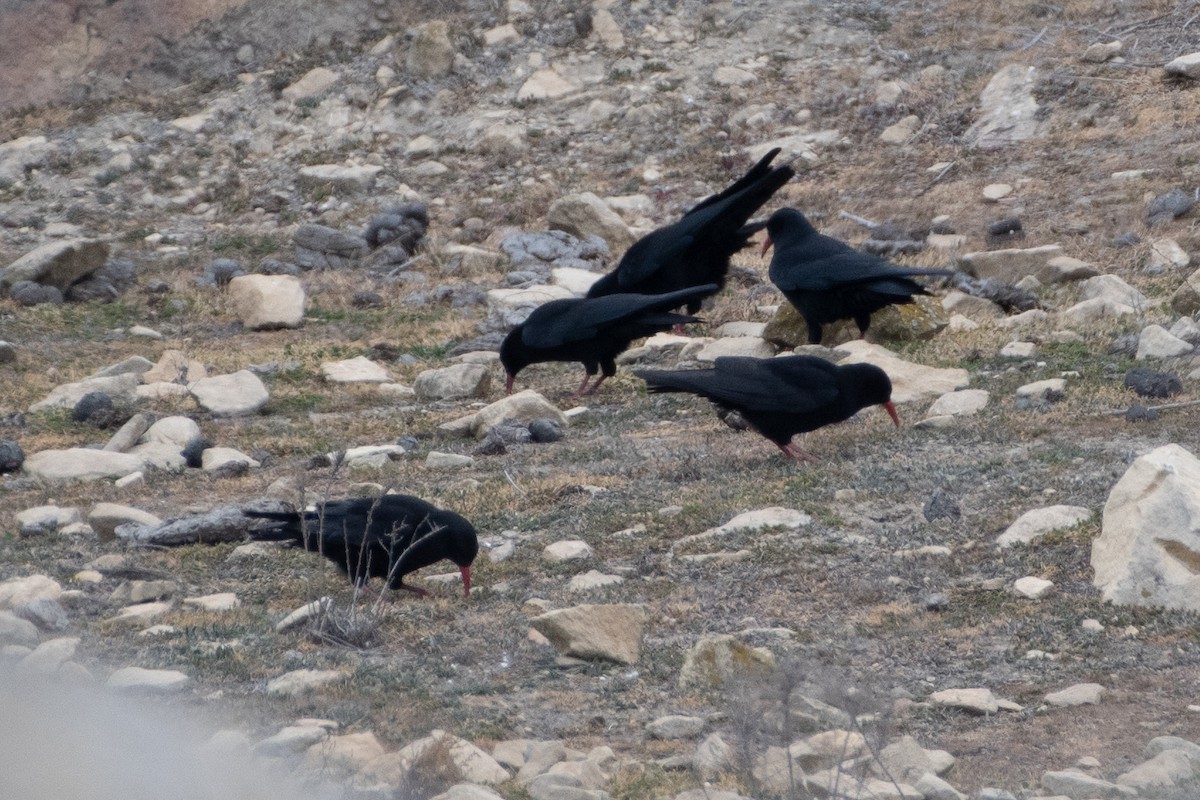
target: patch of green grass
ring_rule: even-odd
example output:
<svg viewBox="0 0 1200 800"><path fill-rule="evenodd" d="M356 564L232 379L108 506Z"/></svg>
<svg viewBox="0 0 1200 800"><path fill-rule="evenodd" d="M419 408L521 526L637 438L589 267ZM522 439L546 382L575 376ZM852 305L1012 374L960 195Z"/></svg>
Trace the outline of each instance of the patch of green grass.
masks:
<svg viewBox="0 0 1200 800"><path fill-rule="evenodd" d="M279 251L280 247L279 239L272 234L252 235L240 233L220 234L216 236L211 244L211 248L214 253L227 257L234 254L256 259L265 257Z"/></svg>

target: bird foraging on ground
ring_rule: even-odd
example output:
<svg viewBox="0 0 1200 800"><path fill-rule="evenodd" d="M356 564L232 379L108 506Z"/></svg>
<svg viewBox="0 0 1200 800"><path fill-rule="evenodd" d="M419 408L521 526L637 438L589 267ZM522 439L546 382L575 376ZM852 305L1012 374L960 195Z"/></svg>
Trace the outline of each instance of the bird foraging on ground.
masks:
<svg viewBox="0 0 1200 800"><path fill-rule="evenodd" d="M634 373L645 380L651 393L686 392L706 397L720 408L736 410L749 424L792 459L816 461L816 457L791 442L792 436L848 419L866 406L881 404L899 427L899 418L891 399L892 384L886 373L877 366L866 364L835 365L817 357L798 355L765 359L732 356L716 358L713 369L665 371L659 370L640 370Z"/></svg>
<svg viewBox="0 0 1200 800"><path fill-rule="evenodd" d="M808 328L808 343L819 344L822 337L822 326L843 319L853 319L864 337L869 326L871 314L889 305L912 303L914 295L929 295L924 286L911 279L915 276L951 276L956 273L949 270L900 267L878 256L856 250L836 239L818 233L799 210L788 208L776 211L767 221L768 237L761 250L764 256L773 245L775 251L769 267L769 277L804 318Z"/></svg>
<svg viewBox="0 0 1200 800"><path fill-rule="evenodd" d="M693 316L669 311L716 292L715 285L705 285L657 295L617 294L594 298L570 298L550 301L536 308L525 321L512 330L503 341L500 348L500 360L506 371L506 392L511 393L515 376L527 365L549 361L578 361L583 363L586 374L575 395L595 392L603 381L616 373L615 358L635 340L668 330L674 326L701 321ZM602 376L588 389L588 382L600 371Z"/></svg>
<svg viewBox="0 0 1200 800"><path fill-rule="evenodd" d="M794 176L794 171L789 165L771 168L770 163L781 150L777 148L772 150L741 178L721 192L705 199L689 210L679 221L654 231L637 241L627 250L614 270L594 283L587 294L590 299L622 292L657 294L711 283L713 295L724 287L732 255L749 245L749 238L766 226L763 222L747 224L748 219L781 187ZM702 296L688 302L687 312L693 314L700 309Z"/></svg>
<svg viewBox="0 0 1200 800"><path fill-rule="evenodd" d="M383 496L327 501L303 512L243 510L245 517L270 521L270 525L250 531L251 538L258 541L294 541L309 551L319 553L337 565L355 585L365 586L371 577L382 578L388 587L425 595L427 591L404 583L404 577L417 570L447 558L458 566L463 580L464 596L470 596L470 568L479 550L476 529L463 517L410 495L388 494Z"/></svg>

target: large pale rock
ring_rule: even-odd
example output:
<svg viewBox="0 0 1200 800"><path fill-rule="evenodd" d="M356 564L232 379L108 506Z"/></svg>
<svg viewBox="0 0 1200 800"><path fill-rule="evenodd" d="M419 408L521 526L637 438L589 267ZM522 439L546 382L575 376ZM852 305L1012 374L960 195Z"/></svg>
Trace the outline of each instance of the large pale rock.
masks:
<svg viewBox="0 0 1200 800"><path fill-rule="evenodd" d="M418 27L406 58L406 67L409 72L420 78L436 78L447 74L452 70L455 54L455 50L449 35L449 28L445 20L434 20Z"/></svg>
<svg viewBox="0 0 1200 800"><path fill-rule="evenodd" d="M452 781L465 781L478 784L495 784L504 782L512 776L488 754L473 744L436 728L429 736L411 743L397 751L379 756L367 764L360 774L364 777L392 785L400 785L417 763L432 773L431 777Z"/></svg>
<svg viewBox="0 0 1200 800"><path fill-rule="evenodd" d="M1173 294L1170 301L1172 309L1181 314L1190 315L1200 311L1200 268L1192 273L1188 277L1176 290Z"/></svg>
<svg viewBox="0 0 1200 800"><path fill-rule="evenodd" d="M937 398L927 411L927 416L972 416L987 406L990 396L986 390L964 389L964 390L947 393Z"/></svg>
<svg viewBox="0 0 1200 800"><path fill-rule="evenodd" d="M1060 319L1064 325L1076 327L1085 327L1090 324L1099 323L1118 319L1127 316L1133 316L1137 314L1137 310L1132 306L1106 298L1094 298L1079 302L1061 312Z"/></svg>
<svg viewBox="0 0 1200 800"><path fill-rule="evenodd" d="M1019 517L996 539L997 547L1008 547L1019 544L1030 544L1040 539L1050 532L1070 528L1091 518L1092 511L1085 507L1065 505L1056 505L1025 512Z"/></svg>
<svg viewBox="0 0 1200 800"><path fill-rule="evenodd" d="M547 224L553 230L560 230L582 239L594 234L605 240L613 251L623 251L633 243L635 238L627 224L600 198L589 191L563 197L553 202L547 213Z"/></svg>
<svg viewBox="0 0 1200 800"><path fill-rule="evenodd" d="M551 270L551 277L553 285L568 289L576 296L581 297L585 296L593 284L603 276L599 273L573 267L558 267Z"/></svg>
<svg viewBox="0 0 1200 800"><path fill-rule="evenodd" d="M384 754L385 750L374 734L370 731L366 732L332 736L308 748L305 755L305 763L311 770L318 771L323 775L328 775L330 769L352 774L367 766L370 762Z"/></svg>
<svg viewBox="0 0 1200 800"><path fill-rule="evenodd" d="M552 68L544 68L536 71L522 84L517 93L517 101L551 99L564 96L578 90L577 86L566 79Z"/></svg>
<svg viewBox="0 0 1200 800"><path fill-rule="evenodd" d="M53 674L66 662L73 658L80 640L78 637L60 637L45 641L38 645L20 661L17 668L19 672L26 674L47 675Z"/></svg>
<svg viewBox="0 0 1200 800"><path fill-rule="evenodd" d="M732 767L735 762L736 754L734 748L730 745L717 733L712 733L702 741L693 754L691 761L693 767L700 774L707 777L713 776L726 771Z"/></svg>
<svg viewBox="0 0 1200 800"><path fill-rule="evenodd" d="M1180 750L1166 750L1115 778L1118 785L1132 787L1144 796L1153 796L1155 789L1168 789L1187 784L1196 778L1196 772L1187 753Z"/></svg>
<svg viewBox="0 0 1200 800"><path fill-rule="evenodd" d="M1044 284L1054 284L1085 280L1100 275L1099 271L1093 264L1068 256L1059 256L1050 259L1043 270L1035 275L1038 281Z"/></svg>
<svg viewBox="0 0 1200 800"><path fill-rule="evenodd" d="M1138 310L1145 310L1150 304L1149 300L1143 294L1116 275L1104 274L1080 282L1080 301L1100 299L1122 304Z"/></svg>
<svg viewBox="0 0 1200 800"><path fill-rule="evenodd" d="M108 678L107 687L118 691L163 694L178 693L189 683L190 679L185 673L173 670L147 669L136 667L126 667L116 671Z"/></svg>
<svg viewBox="0 0 1200 800"><path fill-rule="evenodd" d="M273 679L267 683L266 690L268 695L293 697L308 693L322 687L347 680L349 676L345 670L323 670L301 669L292 671Z"/></svg>
<svg viewBox="0 0 1200 800"><path fill-rule="evenodd" d="M1150 244L1150 251L1143 270L1151 274L1159 274L1163 272L1183 269L1191 265L1191 257L1175 240L1167 238L1153 240Z"/></svg>
<svg viewBox="0 0 1200 800"><path fill-rule="evenodd" d="M252 274L235 277L229 282L227 292L234 309L246 330L267 330L299 327L303 322L306 299L304 289L298 278L288 275L270 275Z"/></svg>
<svg viewBox="0 0 1200 800"><path fill-rule="evenodd" d="M711 363L720 357L729 356L746 356L756 358L769 358L774 356L775 348L768 342L760 338L737 336L717 339L701 347L693 356L696 361Z"/></svg>
<svg viewBox="0 0 1200 800"><path fill-rule="evenodd" d="M383 169L378 165L318 164L302 167L298 170L297 181L303 187L315 189L327 188L346 194L355 194L369 192L374 188L378 175ZM298 246L309 238L298 230L294 238ZM305 260L301 260L300 264L305 264Z"/></svg>
<svg viewBox="0 0 1200 800"><path fill-rule="evenodd" d="M141 438L141 443L150 443L165 444L180 448L184 447L188 442L202 434L199 425L189 417L179 416L169 416L161 419L151 425Z"/></svg>
<svg viewBox="0 0 1200 800"><path fill-rule="evenodd" d="M50 482L78 480L93 480L107 478L120 478L143 469L146 461L138 455L82 448L70 448L65 450L45 450L29 456L24 463L25 474Z"/></svg>
<svg viewBox="0 0 1200 800"><path fill-rule="evenodd" d="M838 349L849 354L840 364L869 363L878 366L887 373L893 385L892 400L897 403L903 403L940 396L948 392L968 388L970 379L967 370L959 368L935 368L904 361L886 348L861 340L855 340L838 346Z"/></svg>
<svg viewBox="0 0 1200 800"><path fill-rule="evenodd" d="M775 656L766 648L752 647L727 634L704 636L688 651L678 681L681 688L706 690L719 688L731 681L749 676L765 676L775 670Z"/></svg>
<svg viewBox="0 0 1200 800"><path fill-rule="evenodd" d="M1051 270L1050 261L1063 256L1062 248L1056 244L1031 248L984 251L964 254L959 261L960 269L975 277L986 279L995 279L1012 285L1027 276L1034 276L1041 280L1041 275L1046 274Z"/></svg>
<svg viewBox="0 0 1200 800"><path fill-rule="evenodd" d="M1169 75L1196 80L1200 80L1200 51L1178 57L1167 63L1163 69Z"/></svg>
<svg viewBox="0 0 1200 800"><path fill-rule="evenodd" d="M364 356L359 356L335 362L327 362L322 364L321 369L323 378L327 381L335 383L374 383L378 384L390 382L391 378L386 368Z"/></svg>
<svg viewBox="0 0 1200 800"><path fill-rule="evenodd" d="M1098 705L1106 692L1102 685L1094 683L1085 683L1071 686L1056 692L1048 693L1044 699L1047 704L1056 707L1070 707L1082 705Z"/></svg>
<svg viewBox="0 0 1200 800"><path fill-rule="evenodd" d="M1157 360L1182 357L1190 353L1195 349L1192 344L1175 336L1159 325L1149 325L1140 332L1135 360Z"/></svg>
<svg viewBox="0 0 1200 800"><path fill-rule="evenodd" d="M957 290L951 290L941 300L943 308L949 313L961 315L973 320L982 320L999 319L1005 316L1004 309L997 304L987 299L967 294Z"/></svg>
<svg viewBox="0 0 1200 800"><path fill-rule="evenodd" d="M37 646L39 639L38 629L33 623L19 617L8 611L0 610L0 648L10 645L17 645L32 648Z"/></svg>
<svg viewBox="0 0 1200 800"><path fill-rule="evenodd" d="M106 502L96 503L88 517L88 523L93 529L101 541L112 541L115 537L115 530L118 525L128 522L133 522L145 525L156 525L163 522L158 516L137 508Z"/></svg>
<svg viewBox="0 0 1200 800"><path fill-rule="evenodd" d="M624 664L634 664L639 660L642 635L647 613L643 606L630 604L584 605L549 612L529 620L531 626L548 639L563 654L580 658L608 660Z"/></svg>
<svg viewBox="0 0 1200 800"><path fill-rule="evenodd" d="M1200 611L1200 460L1178 444L1170 444L1158 448L1135 460L1111 491L1105 505L1101 533L1092 544L1091 563L1095 573L1094 585L1102 591L1103 598L1118 605L1153 606Z"/></svg>
<svg viewBox="0 0 1200 800"><path fill-rule="evenodd" d="M979 148L987 150L1001 148L1011 144L1035 138L1041 133L1042 125L1038 117L1039 106L1033 93L1038 79L1038 69L1017 64L1011 64L997 71L980 95L980 118L966 133L967 140Z"/></svg>
<svg viewBox="0 0 1200 800"><path fill-rule="evenodd" d="M338 74L325 67L317 67L310 70L302 77L281 91L281 96L286 100L293 102L317 97L335 83L338 79Z"/></svg>
<svg viewBox="0 0 1200 800"><path fill-rule="evenodd" d="M429 401L475 397L484 397L489 393L491 386L491 371L483 364L462 363L443 368L423 371L416 378L413 387L418 400Z"/></svg>
<svg viewBox="0 0 1200 800"><path fill-rule="evenodd" d="M19 535L23 537L54 533L80 521L80 514L78 509L74 507L61 507L53 505L45 505L27 509L14 515L13 520L17 524Z"/></svg>
<svg viewBox="0 0 1200 800"><path fill-rule="evenodd" d="M252 414L258 411L269 399L269 393L259 377L249 370L241 370L235 373L210 377L192 384L189 388L191 394L204 409L217 416L236 416Z"/></svg>
<svg viewBox="0 0 1200 800"><path fill-rule="evenodd" d="M45 398L29 407L31 413L64 408L71 409L87 394L93 392L102 392L109 395L116 405L132 404L141 378L136 374L127 373L113 376L89 378L79 382L64 384L57 387Z"/></svg>
<svg viewBox="0 0 1200 800"><path fill-rule="evenodd" d="M110 250L108 242L85 239L73 239L45 244L19 258L0 273L0 288L7 288L20 281L30 281L56 287L64 292L76 281L101 268L108 258Z"/></svg>
<svg viewBox="0 0 1200 800"><path fill-rule="evenodd" d="M526 424L538 418L548 418L553 420L565 429L569 424L568 418L558 409L538 393L532 390L525 390L504 398L483 408L473 416L469 431L477 438L484 438L492 427L506 419L513 419Z"/></svg>
<svg viewBox="0 0 1200 800"><path fill-rule="evenodd" d="M929 697L929 701L935 705L957 708L979 714L987 714L996 713L999 709L999 702L990 690L985 688L964 688L944 690L932 693Z"/></svg>
<svg viewBox="0 0 1200 800"><path fill-rule="evenodd" d="M1064 796L1073 800L1118 800L1138 797L1137 791L1131 787L1117 785L1076 770L1046 771L1040 778L1040 786L1049 793L1058 796Z"/></svg>
<svg viewBox="0 0 1200 800"><path fill-rule="evenodd" d="M16 608L38 600L58 600L62 593L61 584L45 575L33 575L24 577L13 578L0 582L0 609Z"/></svg>

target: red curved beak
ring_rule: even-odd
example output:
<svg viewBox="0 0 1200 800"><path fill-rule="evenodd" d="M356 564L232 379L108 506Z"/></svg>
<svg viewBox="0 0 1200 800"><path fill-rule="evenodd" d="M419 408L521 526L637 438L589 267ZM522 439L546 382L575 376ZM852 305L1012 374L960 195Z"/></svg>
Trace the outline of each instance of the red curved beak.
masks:
<svg viewBox="0 0 1200 800"><path fill-rule="evenodd" d="M900 420L897 411L893 402L889 400L882 404L895 423L896 427L900 427Z"/></svg>
<svg viewBox="0 0 1200 800"><path fill-rule="evenodd" d="M768 252L773 245L773 242L769 235L768 235L762 247L760 256L765 257Z"/></svg>
<svg viewBox="0 0 1200 800"><path fill-rule="evenodd" d="M460 568L464 587L464 597L469 597L471 584L470 571L470 566L464 566Z"/></svg>
<svg viewBox="0 0 1200 800"><path fill-rule="evenodd" d="M510 373L506 373L505 391L507 395L510 395L512 392L515 375Z"/></svg>

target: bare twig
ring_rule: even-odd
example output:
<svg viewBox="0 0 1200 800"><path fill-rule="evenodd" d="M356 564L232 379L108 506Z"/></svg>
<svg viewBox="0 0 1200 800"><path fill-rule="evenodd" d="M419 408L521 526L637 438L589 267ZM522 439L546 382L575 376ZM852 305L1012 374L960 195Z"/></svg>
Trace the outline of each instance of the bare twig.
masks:
<svg viewBox="0 0 1200 800"><path fill-rule="evenodd" d="M840 210L839 213L839 217L853 221L871 230L875 230L881 224L879 223L844 210Z"/></svg>
<svg viewBox="0 0 1200 800"><path fill-rule="evenodd" d="M1048 26L1042 28L1032 39L1018 49L1021 50L1026 50L1031 48L1039 42L1044 37L1048 30Z"/></svg>
<svg viewBox="0 0 1200 800"><path fill-rule="evenodd" d="M527 494L526 490L519 486L507 469L504 469L503 474L510 484L523 496Z"/></svg>
<svg viewBox="0 0 1200 800"><path fill-rule="evenodd" d="M1157 411L1168 410L1200 406L1200 400L1188 401L1143 407L1147 411ZM1113 416L1122 416L1128 413L1129 409L1119 409L1117 410L1110 410L1104 413Z"/></svg>
<svg viewBox="0 0 1200 800"><path fill-rule="evenodd" d="M942 168L936 176L921 190L917 194L918 197L926 193L944 178L956 165L957 161L952 161Z"/></svg>

